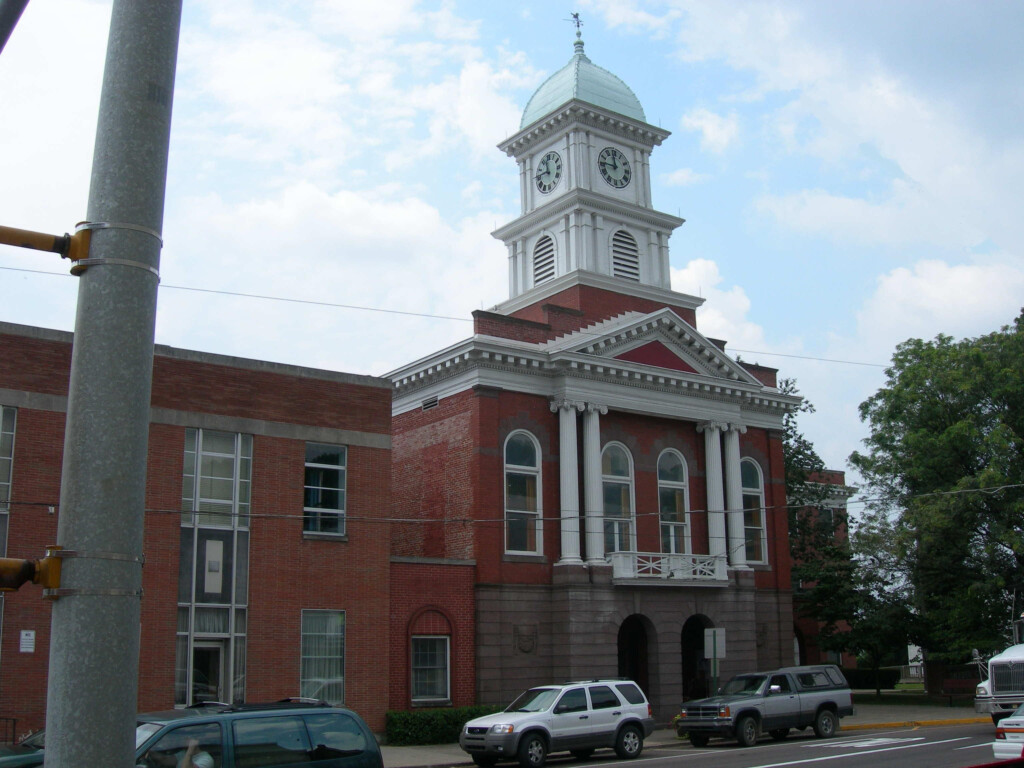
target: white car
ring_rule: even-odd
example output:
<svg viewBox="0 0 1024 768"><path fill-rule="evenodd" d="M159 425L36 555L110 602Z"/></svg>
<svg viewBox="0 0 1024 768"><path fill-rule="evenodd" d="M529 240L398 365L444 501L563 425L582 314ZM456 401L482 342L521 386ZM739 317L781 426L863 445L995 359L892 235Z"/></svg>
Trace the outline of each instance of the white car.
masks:
<svg viewBox="0 0 1024 768"><path fill-rule="evenodd" d="M1024 706L1021 706L1009 716L1001 719L996 728L996 739L992 745L995 760L1018 759L1024 757Z"/></svg>
<svg viewBox="0 0 1024 768"><path fill-rule="evenodd" d="M518 760L522 768L542 768L550 752L568 751L578 759L587 759L597 748L613 748L621 759L637 758L643 747L643 740L653 732L654 722L649 704L641 689L632 680L610 680L592 680L533 688L523 693L503 712L471 720L464 725L460 735L460 745L478 766L490 767L500 760Z"/></svg>

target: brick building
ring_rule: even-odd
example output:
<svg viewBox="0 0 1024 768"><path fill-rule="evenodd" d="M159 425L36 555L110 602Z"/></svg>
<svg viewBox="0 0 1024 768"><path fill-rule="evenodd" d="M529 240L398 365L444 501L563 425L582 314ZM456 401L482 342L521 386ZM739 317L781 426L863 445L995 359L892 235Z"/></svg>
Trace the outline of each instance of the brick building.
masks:
<svg viewBox="0 0 1024 768"><path fill-rule="evenodd" d="M391 392L386 380L187 351L157 346L154 365L147 473L139 693L139 710L153 710L205 700L269 700L302 693L348 703L381 731L387 703L381 693L389 674L387 656L379 653L390 610L388 578ZM0 325L0 555L35 559L56 539L72 334L4 323ZM31 585L0 598L0 717L17 717L19 733L44 725L51 604Z"/></svg>
<svg viewBox="0 0 1024 768"><path fill-rule="evenodd" d="M792 662L794 629L781 432L783 415L800 401L777 390L775 370L739 362L696 328L696 310L704 300L671 290L667 239L684 221L651 207L651 151L670 134L648 123L638 99L619 78L589 62L578 35L572 60L538 89L524 110L520 130L499 146L518 163L523 214L494 233L508 248L510 299L489 311L474 312L474 336L393 371L393 489L396 517L421 524L392 527L392 559L448 568L461 585L472 579L474 611L466 610L462 589L428 599L430 610L445 618L453 633L436 637L438 653L450 653L451 688L413 690L409 702L504 703L529 684L608 675L629 675L645 688L660 720L670 719L682 697L703 690L711 670L704 652L705 628L725 629L721 675ZM399 594L401 577L393 571L392 594Z"/></svg>

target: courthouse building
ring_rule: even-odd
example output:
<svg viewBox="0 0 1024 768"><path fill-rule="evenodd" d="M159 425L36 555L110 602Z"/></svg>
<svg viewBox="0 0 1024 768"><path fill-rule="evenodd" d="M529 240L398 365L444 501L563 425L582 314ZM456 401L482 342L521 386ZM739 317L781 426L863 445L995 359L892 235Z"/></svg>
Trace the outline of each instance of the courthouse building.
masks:
<svg viewBox="0 0 1024 768"><path fill-rule="evenodd" d="M489 311L474 312L474 336L393 371L393 489L396 518L422 520L422 526L393 526L392 559L441 565L472 576L475 626L461 625L441 595L424 601L423 609L445 617L452 634L443 642L459 660L474 654L475 701L504 703L529 684L612 675L630 675L646 690L660 719L669 719L683 696L703 690L712 671L704 646L706 629L725 630L721 674L793 662L794 632L781 431L784 414L800 401L778 391L774 369L739 362L697 329L696 312L703 299L671 290L668 240L684 220L656 210L650 195L655 150L670 134L648 123L637 97L617 76L591 63L578 36L571 61L538 88L524 110L520 130L500 145L518 169L522 215L493 233L508 249L509 299ZM464 664L451 664L459 686L470 683Z"/></svg>

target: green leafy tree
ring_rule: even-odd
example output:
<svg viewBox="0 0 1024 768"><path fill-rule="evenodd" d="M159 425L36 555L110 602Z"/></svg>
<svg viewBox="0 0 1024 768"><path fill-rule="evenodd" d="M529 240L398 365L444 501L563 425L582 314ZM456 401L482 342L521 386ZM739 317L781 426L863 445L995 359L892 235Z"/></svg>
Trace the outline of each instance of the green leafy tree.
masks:
<svg viewBox="0 0 1024 768"><path fill-rule="evenodd" d="M933 659L963 662L974 647L990 653L1004 646L1015 593L1021 593L1024 580L1024 314L1012 325L980 338L957 341L941 335L930 341L911 339L899 345L886 372L887 384L859 407L870 430L865 452L855 452L850 459L864 477L872 502L863 520L864 544L878 546L890 580L906 584L916 620L915 637Z"/></svg>

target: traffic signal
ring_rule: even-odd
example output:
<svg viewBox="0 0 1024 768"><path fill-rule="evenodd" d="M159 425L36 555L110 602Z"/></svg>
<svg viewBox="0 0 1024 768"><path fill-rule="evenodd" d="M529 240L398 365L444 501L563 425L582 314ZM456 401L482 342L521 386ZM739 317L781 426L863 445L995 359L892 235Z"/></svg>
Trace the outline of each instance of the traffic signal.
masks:
<svg viewBox="0 0 1024 768"><path fill-rule="evenodd" d="M52 546L47 548L47 556L38 560L32 560L13 558L0 558L0 592L15 591L28 582L39 584L46 589L56 589L60 587L61 559L53 554L61 548Z"/></svg>

